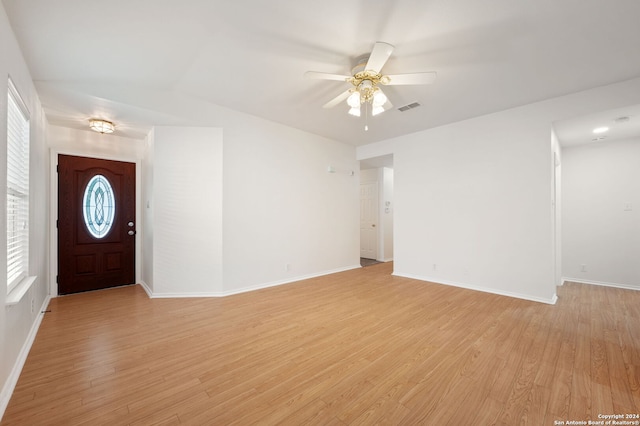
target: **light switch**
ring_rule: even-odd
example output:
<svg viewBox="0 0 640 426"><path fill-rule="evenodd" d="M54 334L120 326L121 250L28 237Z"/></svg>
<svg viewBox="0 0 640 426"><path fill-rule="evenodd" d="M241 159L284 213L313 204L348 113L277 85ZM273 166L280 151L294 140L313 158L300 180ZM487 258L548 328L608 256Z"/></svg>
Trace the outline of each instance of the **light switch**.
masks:
<svg viewBox="0 0 640 426"><path fill-rule="evenodd" d="M624 206L624 211L630 211L634 210L632 208L632 203L625 203Z"/></svg>

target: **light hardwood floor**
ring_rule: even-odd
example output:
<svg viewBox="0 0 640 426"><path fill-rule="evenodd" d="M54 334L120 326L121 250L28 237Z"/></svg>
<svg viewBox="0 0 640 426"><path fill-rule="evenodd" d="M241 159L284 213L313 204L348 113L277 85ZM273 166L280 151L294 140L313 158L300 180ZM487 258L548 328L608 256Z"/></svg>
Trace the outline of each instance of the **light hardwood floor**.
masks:
<svg viewBox="0 0 640 426"><path fill-rule="evenodd" d="M569 283L558 289L559 301L554 306L390 276L391 264L378 265L221 299L149 299L139 285L63 297L52 300L1 425L152 425L303 424L336 425L351 424L464 425L553 425L555 420L596 420L599 414L635 414L640 412L640 292Z"/></svg>

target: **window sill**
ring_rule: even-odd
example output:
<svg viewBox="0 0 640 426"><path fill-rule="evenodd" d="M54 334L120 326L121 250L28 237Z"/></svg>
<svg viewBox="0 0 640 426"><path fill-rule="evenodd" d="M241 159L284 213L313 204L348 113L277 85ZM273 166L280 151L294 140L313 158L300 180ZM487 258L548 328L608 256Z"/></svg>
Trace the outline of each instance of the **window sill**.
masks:
<svg viewBox="0 0 640 426"><path fill-rule="evenodd" d="M12 306L17 304L21 301L23 297L31 287L36 280L37 276L29 276L21 280L19 284L10 291L7 295L5 306Z"/></svg>

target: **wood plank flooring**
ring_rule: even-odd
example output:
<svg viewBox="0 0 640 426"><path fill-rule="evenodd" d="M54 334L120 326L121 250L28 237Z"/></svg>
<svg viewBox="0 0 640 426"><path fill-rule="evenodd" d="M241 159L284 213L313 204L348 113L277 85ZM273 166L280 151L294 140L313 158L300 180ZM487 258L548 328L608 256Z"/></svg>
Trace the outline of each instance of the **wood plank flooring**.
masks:
<svg viewBox="0 0 640 426"><path fill-rule="evenodd" d="M408 425L554 425L554 420L597 420L599 414L636 414L640 412L640 292L571 283L559 288L559 301L553 306L391 276L392 265L388 263L220 299L149 299L139 285L52 299L1 425L275 425L367 425L371 424Z"/></svg>

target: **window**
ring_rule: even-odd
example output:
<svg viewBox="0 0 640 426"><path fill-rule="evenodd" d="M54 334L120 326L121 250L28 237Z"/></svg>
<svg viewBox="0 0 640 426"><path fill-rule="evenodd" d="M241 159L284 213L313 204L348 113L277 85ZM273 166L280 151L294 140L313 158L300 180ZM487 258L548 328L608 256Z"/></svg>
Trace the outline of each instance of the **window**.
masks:
<svg viewBox="0 0 640 426"><path fill-rule="evenodd" d="M9 292L28 276L29 254L29 135L29 114L13 83L9 79L7 117L7 283Z"/></svg>
<svg viewBox="0 0 640 426"><path fill-rule="evenodd" d="M97 174L88 183L84 192L82 208L85 225L93 237L100 239L107 235L112 227L115 210L115 201L112 188L108 180L105 176Z"/></svg>

